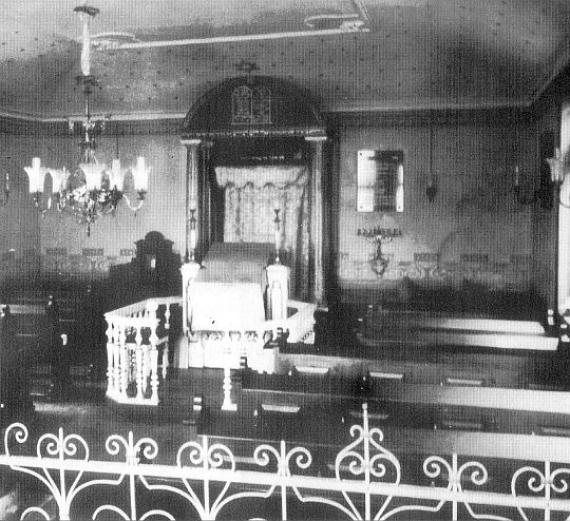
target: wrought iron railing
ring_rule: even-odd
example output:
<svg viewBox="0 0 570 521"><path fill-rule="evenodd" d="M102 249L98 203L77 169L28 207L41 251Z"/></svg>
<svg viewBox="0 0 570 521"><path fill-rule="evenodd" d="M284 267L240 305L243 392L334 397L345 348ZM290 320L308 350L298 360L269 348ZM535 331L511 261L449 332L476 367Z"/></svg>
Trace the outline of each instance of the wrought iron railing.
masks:
<svg viewBox="0 0 570 521"><path fill-rule="evenodd" d="M363 404L362 424L353 425L350 430L352 441L338 452L332 461L330 475L315 473L313 455L306 447L289 445L284 441L274 445L266 443L257 446L249 458L237 456L228 446L205 437L200 441L188 441L179 447L174 462L160 463L158 444L151 438L135 439L131 431L127 436L111 435L105 442L106 459L91 459L89 444L78 434L42 434L35 443L35 455L21 455L13 450L29 441L28 429L20 422L9 426L4 435L4 454L0 456L0 464L36 478L52 496L60 519L80 518L157 519L191 518L214 519L228 515L245 519L298 517L303 512L313 519L316 515L305 509L312 505L321 513L328 509L328 518L369 519L425 519L430 513L433 519L484 519L496 521L542 519L548 520L563 512L561 519L570 519L569 479L570 468L543 460L540 464L532 458L500 477L491 478L486 464L454 453L449 456L428 456L421 466L422 474L404 482L402 471L408 467L383 445L382 430L370 426L367 406ZM33 505L22 508L21 519L51 518L45 507ZM182 505L183 511L171 511L176 500ZM273 511L263 510L268 503Z"/></svg>

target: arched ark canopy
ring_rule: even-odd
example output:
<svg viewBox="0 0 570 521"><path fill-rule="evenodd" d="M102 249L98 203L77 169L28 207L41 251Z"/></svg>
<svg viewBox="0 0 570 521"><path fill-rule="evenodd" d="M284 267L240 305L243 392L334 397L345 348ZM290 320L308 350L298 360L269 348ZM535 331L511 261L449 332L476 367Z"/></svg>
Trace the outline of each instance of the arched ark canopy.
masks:
<svg viewBox="0 0 570 521"><path fill-rule="evenodd" d="M293 85L274 78L259 76L233 78L212 89L199 99L186 116L181 135L182 140L207 138L281 136L325 137L325 129L319 113L306 94Z"/></svg>

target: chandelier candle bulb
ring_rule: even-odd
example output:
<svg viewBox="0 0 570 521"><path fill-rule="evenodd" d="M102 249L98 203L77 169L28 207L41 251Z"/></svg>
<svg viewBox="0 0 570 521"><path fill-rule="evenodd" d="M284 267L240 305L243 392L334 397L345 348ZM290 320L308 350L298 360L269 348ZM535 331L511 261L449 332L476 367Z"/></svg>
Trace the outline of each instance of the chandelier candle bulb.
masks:
<svg viewBox="0 0 570 521"><path fill-rule="evenodd" d="M70 173L65 169L59 170L50 170L49 172L52 178L52 193L54 194L62 192L65 190L66 184Z"/></svg>
<svg viewBox="0 0 570 521"><path fill-rule="evenodd" d="M110 187L111 189L115 188L119 191L123 192L124 180L124 173L121 169L120 160L118 159L113 159L112 163L112 167L109 175L110 179Z"/></svg>
<svg viewBox="0 0 570 521"><path fill-rule="evenodd" d="M135 189L138 192L148 192L148 179L149 169L146 165L144 156L137 157L136 166L132 170L133 177Z"/></svg>
<svg viewBox="0 0 570 521"><path fill-rule="evenodd" d="M89 163L87 164L81 164L79 165L85 176L86 189L89 191L95 191L101 188L102 182L102 175L105 168L105 164L95 163Z"/></svg>
<svg viewBox="0 0 570 521"><path fill-rule="evenodd" d="M34 194L43 191L43 187L45 175L45 170L41 166L41 162L39 157L34 157L32 160L32 167L24 167L29 179L29 193Z"/></svg>

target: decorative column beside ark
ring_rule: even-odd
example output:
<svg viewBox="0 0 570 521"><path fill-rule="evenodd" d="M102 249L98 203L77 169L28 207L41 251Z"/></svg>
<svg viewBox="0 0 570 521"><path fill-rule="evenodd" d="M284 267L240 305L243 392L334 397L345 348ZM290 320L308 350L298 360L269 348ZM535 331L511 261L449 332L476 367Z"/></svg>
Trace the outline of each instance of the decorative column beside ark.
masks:
<svg viewBox="0 0 570 521"><path fill-rule="evenodd" d="M200 214L198 191L200 157L200 146L203 142L198 139L192 139L188 140L183 140L182 144L186 146L187 150L186 202L186 243L185 262L195 259L196 255L198 227L198 218Z"/></svg>
<svg viewBox="0 0 570 521"><path fill-rule="evenodd" d="M186 226L185 253L185 261L181 268L183 292L183 303L184 331L188 334L188 326L187 321L188 291L189 285L196 276L200 268L200 264L197 261L198 218L200 214L198 191L199 171L199 159L201 140L197 139L191 139L189 140L183 140L182 144L186 146L187 150L186 196L186 210L185 214Z"/></svg>
<svg viewBox="0 0 570 521"><path fill-rule="evenodd" d="M313 299L319 305L326 306L324 288L325 280L323 256L323 221L324 217L323 210L323 143L327 140L326 136L308 136L304 138L311 146L311 183L310 187L311 193L311 223L310 242L311 260L313 275Z"/></svg>

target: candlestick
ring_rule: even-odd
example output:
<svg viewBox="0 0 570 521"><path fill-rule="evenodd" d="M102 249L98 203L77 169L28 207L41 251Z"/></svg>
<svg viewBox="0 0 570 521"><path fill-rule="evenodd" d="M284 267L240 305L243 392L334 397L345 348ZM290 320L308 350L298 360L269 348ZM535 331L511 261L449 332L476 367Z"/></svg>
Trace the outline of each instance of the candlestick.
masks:
<svg viewBox="0 0 570 521"><path fill-rule="evenodd" d="M196 227L197 221L195 215L197 209L191 209L189 214L191 214L189 223L190 225L189 238L190 256L193 261L195 257L195 251L197 243L197 234Z"/></svg>
<svg viewBox="0 0 570 521"><path fill-rule="evenodd" d="M281 243L281 221L279 217L280 210L275 208L275 217L274 221L275 225L275 245L276 255L275 262L280 263L279 255L280 251Z"/></svg>

